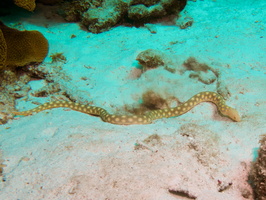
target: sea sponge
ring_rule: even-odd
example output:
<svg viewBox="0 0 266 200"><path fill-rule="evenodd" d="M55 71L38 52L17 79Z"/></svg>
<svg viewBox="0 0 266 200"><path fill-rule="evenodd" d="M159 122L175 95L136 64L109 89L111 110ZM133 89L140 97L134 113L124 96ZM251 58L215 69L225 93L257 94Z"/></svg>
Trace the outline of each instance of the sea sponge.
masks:
<svg viewBox="0 0 266 200"><path fill-rule="evenodd" d="M0 54L1 52L0 61L0 69L6 66L23 66L32 62L42 62L46 56L48 52L48 41L40 32L36 31L21 31L8 27L1 22L0 23L0 28L1 32L0 37Z"/></svg>
<svg viewBox="0 0 266 200"><path fill-rule="evenodd" d="M33 11L35 8L36 7L35 0L14 0L14 3L18 6L23 8L29 11Z"/></svg>

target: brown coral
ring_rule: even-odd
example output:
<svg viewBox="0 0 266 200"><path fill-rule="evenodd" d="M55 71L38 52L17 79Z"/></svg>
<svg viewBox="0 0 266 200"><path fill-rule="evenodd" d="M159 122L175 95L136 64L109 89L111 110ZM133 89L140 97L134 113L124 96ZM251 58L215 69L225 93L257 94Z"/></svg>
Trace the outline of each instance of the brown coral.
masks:
<svg viewBox="0 0 266 200"><path fill-rule="evenodd" d="M6 61L7 47L4 36L0 28L0 69L4 66Z"/></svg>
<svg viewBox="0 0 266 200"><path fill-rule="evenodd" d="M0 61L0 69L6 66L23 66L32 62L42 62L46 56L48 52L48 42L44 36L40 32L36 31L20 31L6 26L0 21L0 30L2 34L0 34L0 54L1 52Z"/></svg>
<svg viewBox="0 0 266 200"><path fill-rule="evenodd" d="M29 11L33 11L35 8L36 7L35 0L14 0L14 3L18 6L23 8Z"/></svg>

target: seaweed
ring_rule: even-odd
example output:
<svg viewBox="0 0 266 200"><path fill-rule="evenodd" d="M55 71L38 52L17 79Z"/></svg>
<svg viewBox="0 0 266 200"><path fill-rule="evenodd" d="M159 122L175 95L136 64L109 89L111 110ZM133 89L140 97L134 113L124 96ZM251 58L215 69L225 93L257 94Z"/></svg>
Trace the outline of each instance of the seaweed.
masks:
<svg viewBox="0 0 266 200"><path fill-rule="evenodd" d="M62 52L58 53L54 53L49 56L52 60L52 63L59 62L65 62L67 60L65 56L64 56Z"/></svg>

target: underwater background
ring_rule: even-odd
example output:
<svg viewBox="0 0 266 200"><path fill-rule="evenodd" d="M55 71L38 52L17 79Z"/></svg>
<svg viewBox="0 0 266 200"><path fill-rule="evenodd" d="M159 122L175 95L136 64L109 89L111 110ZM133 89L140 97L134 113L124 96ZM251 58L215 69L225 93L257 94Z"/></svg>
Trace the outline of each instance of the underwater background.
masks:
<svg viewBox="0 0 266 200"><path fill-rule="evenodd" d="M219 200L266 199L266 176L263 172L266 168L266 124L266 47L265 36L266 2L262 0L124 0L87 0L75 1L45 0L33 1L5 0L0 3L0 174L1 180L0 199L21 200L49 199L134 200L185 200L189 199L206 200ZM22 112L34 109L32 113Z"/></svg>

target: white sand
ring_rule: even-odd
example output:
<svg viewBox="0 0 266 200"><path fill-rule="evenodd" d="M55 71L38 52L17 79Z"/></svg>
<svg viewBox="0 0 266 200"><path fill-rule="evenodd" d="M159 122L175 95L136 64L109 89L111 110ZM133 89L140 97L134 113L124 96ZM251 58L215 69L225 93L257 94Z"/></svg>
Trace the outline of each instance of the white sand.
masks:
<svg viewBox="0 0 266 200"><path fill-rule="evenodd" d="M123 110L123 105L137 105L143 93L151 89L164 96L171 95L185 101L198 92L209 90L216 91L216 84L206 85L194 79L189 78L187 73L182 75L171 73L161 68L148 71L139 78L136 77L138 64L135 59L139 52L148 49L157 49L172 57L175 67L179 67L190 56L224 70L223 79L232 96L227 100L228 105L236 108L241 115L242 121L237 123L218 115L215 105L208 103L200 104L187 114L174 118L156 120L151 125L140 125L122 126L105 123L99 118L61 108L43 112L27 117L19 117L0 127L0 142L4 161L4 177L6 181L1 183L0 199L21 200L51 199L62 200L74 199L99 200L175 200L179 199L216 200L231 200L252 199L251 189L247 182L251 161L254 160L260 136L266 133L265 117L266 101L266 74L265 10L266 4L265 0L236 2L232 0L200 1L196 2L189 1L185 10L188 14L181 14L194 18L194 23L191 28L182 30L173 25L156 24L157 33L153 34L143 27L138 28L121 26L100 34L92 34L80 29L78 24L64 22L55 15L50 19L45 19L42 15L51 16L50 12L43 13L43 6L39 6L33 14L23 17L13 16L14 19L1 19L8 25L19 21L26 30L40 30L49 41L50 47L49 54L42 65L50 72L54 72L53 79L70 94L80 101L102 107L112 113ZM41 81L33 81L29 83L32 88L28 96L17 101L17 110L26 110L37 106L33 102L45 103L51 99L34 97L30 94L47 83ZM51 64L50 55L57 52L63 52L67 59L66 63ZM147 144L143 140L154 134L158 134L162 141L154 140ZM77 38L70 38L73 33ZM60 65L62 70L56 70Z"/></svg>

